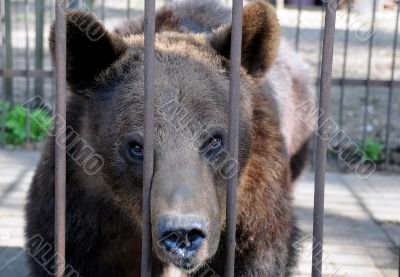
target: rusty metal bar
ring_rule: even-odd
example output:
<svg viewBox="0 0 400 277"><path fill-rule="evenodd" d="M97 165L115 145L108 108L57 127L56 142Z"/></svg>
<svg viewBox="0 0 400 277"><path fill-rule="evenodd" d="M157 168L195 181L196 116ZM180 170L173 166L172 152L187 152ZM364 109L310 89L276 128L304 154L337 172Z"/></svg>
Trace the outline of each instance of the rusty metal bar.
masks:
<svg viewBox="0 0 400 277"><path fill-rule="evenodd" d="M295 49L297 50L299 49L300 33L301 18L302 10L303 7L302 0L298 0L297 5L297 11L298 9L297 18L296 34L295 41Z"/></svg>
<svg viewBox="0 0 400 277"><path fill-rule="evenodd" d="M64 131L66 127L66 0L56 0L55 11L56 18L55 21L55 59L56 63L55 67L56 83L56 105L55 132L58 136L59 140L55 144L55 235L55 271L56 277L63 277L65 266L65 229L66 195L66 139Z"/></svg>
<svg viewBox="0 0 400 277"><path fill-rule="evenodd" d="M374 0L373 3L372 19L371 28L371 36L369 39L368 63L367 74L367 80L365 97L364 106L363 124L362 141L362 145L365 145L367 128L368 114L368 110L370 91L370 80L371 78L372 60L373 45L374 39L375 26L376 12L377 0Z"/></svg>
<svg viewBox="0 0 400 277"><path fill-rule="evenodd" d="M152 251L150 203L151 185L153 173L154 159L154 140L153 136L154 130L154 77L155 33L155 0L145 0L145 6L144 29L145 36L144 47L144 121L144 165L143 188L143 217L142 240L141 274L142 277L147 277L151 276Z"/></svg>
<svg viewBox="0 0 400 277"><path fill-rule="evenodd" d="M25 55L25 60L26 72L29 72L30 68L29 53L30 46L29 41L29 24L28 20L29 10L29 4L28 0L24 0L24 23L26 40ZM30 111L29 108L26 112L26 124L25 128L26 136L26 144L29 145L30 143ZM27 101L28 100L30 95L30 79L27 75L26 80L26 93L25 97Z"/></svg>
<svg viewBox="0 0 400 277"><path fill-rule="evenodd" d="M385 164L386 168L388 168L390 160L390 144L389 146L390 138L390 129L391 119L392 105L394 86L395 69L396 63L397 49L398 33L399 25L400 3L398 3L397 7L397 11L395 27L394 34L392 56L393 54L391 69L391 84L389 90L388 100L387 113L386 123L385 146ZM400 273L400 268L399 270L399 275Z"/></svg>
<svg viewBox="0 0 400 277"><path fill-rule="evenodd" d="M337 0L331 0L326 4L325 15L325 25L323 42L322 61L321 82L319 102L319 116L318 121L316 157L315 185L314 198L313 227L313 239L312 262L312 277L320 277L322 272L323 233L324 211L325 178L326 160L328 138L327 137L327 127L325 123L329 118L330 114L330 95L331 89L332 67L334 44Z"/></svg>
<svg viewBox="0 0 400 277"><path fill-rule="evenodd" d="M231 49L230 54L230 83L229 106L229 118L228 151L234 161L238 161L239 121L240 95L240 77L241 55L242 28L243 0L233 0L232 17ZM234 277L236 234L236 202L238 178L238 168L236 168L236 172L228 180L226 206L226 220L227 224L226 237L226 244L225 263L224 267L225 277Z"/></svg>

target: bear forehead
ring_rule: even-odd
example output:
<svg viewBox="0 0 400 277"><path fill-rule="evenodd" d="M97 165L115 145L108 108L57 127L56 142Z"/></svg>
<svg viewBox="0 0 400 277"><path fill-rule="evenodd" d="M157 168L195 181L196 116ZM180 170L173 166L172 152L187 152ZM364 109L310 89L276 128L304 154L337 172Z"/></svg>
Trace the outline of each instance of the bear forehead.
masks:
<svg viewBox="0 0 400 277"><path fill-rule="evenodd" d="M196 109L224 109L228 101L229 79L226 69L222 67L221 63L213 52L207 45L203 36L194 36L169 33L157 35L154 62L154 83L155 105L161 105L173 101L185 105L188 109L192 106ZM125 38L128 48L121 58L100 74L97 81L101 90L106 87L113 92L115 102L123 103L136 106L143 105L144 79L144 38L141 34Z"/></svg>
<svg viewBox="0 0 400 277"><path fill-rule="evenodd" d="M204 128L210 125L221 126L227 125L227 118L229 105L228 100L228 89L210 78L202 78L198 76L183 76L186 72L165 73L165 70L155 70L154 99L154 109L155 123L156 127L160 129L169 128L171 123L178 123L187 127L196 129L200 128L199 123ZM119 119L116 121L137 127L141 127L144 119L144 86L142 81L136 79L115 87L116 95L112 100L111 107L113 111L114 117Z"/></svg>
<svg viewBox="0 0 400 277"><path fill-rule="evenodd" d="M173 32L156 33L155 42L155 53L154 60L156 75L156 79L162 75L166 75L181 74L183 77L190 74L193 77L217 76L227 79L227 69L224 58L217 54L213 48L211 47L205 34L185 34ZM126 47L126 49L120 58L108 68L102 72L98 78L98 82L100 82L108 77L127 77L131 79L135 78L140 80L143 79L144 65L144 35L132 35L127 37L123 37Z"/></svg>

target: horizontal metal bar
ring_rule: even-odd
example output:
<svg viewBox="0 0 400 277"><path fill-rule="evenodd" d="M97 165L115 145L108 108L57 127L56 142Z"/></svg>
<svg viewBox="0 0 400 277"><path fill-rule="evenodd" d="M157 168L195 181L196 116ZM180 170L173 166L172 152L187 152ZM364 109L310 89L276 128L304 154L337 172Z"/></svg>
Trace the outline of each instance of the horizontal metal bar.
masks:
<svg viewBox="0 0 400 277"><path fill-rule="evenodd" d="M368 82L366 79L353 79L349 78L343 79L339 78L335 78L333 79L332 80L332 85L339 86L343 85L346 86L366 86ZM369 83L370 87L391 87L393 84L393 87L400 87L400 81L394 80L393 81L389 80L370 80ZM317 82L320 82L320 79L317 79Z"/></svg>
<svg viewBox="0 0 400 277"><path fill-rule="evenodd" d="M54 72L50 70L24 70L6 70L0 69L0 77L6 77L10 78L15 77L32 77L53 78L54 76Z"/></svg>

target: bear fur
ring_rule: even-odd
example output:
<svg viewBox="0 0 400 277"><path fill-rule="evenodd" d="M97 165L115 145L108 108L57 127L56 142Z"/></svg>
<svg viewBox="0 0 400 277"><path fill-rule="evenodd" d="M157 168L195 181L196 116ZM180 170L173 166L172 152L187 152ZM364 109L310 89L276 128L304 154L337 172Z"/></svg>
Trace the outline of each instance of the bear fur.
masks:
<svg viewBox="0 0 400 277"><path fill-rule="evenodd" d="M143 130L143 54L144 50L143 19L139 18L123 25L112 32L108 31L91 15L77 11L70 11L67 15L67 79L69 90L67 106L67 143L66 276L140 276L142 212L142 164L127 154L126 145L133 138L140 141ZM230 8L216 1L209 0L201 1L189 0L174 2L158 11L156 16L155 61L155 165L152 188L152 225L156 225L157 215L175 201L182 205L183 209L200 210L210 216L209 247L200 253L193 270L187 271L172 263L154 243L156 234L153 230L153 276L203 276L205 267L223 277L226 180L204 162L189 138L200 140L199 127L222 125L221 137L227 137L229 102ZM295 109L300 105L314 100L307 67L280 36L279 26L273 7L262 1L252 1L244 7L241 80L239 167L239 182L237 194L237 218L235 276L289 276L296 259L295 245L297 234L292 204L292 186L304 166L307 143L313 130L302 118L307 111ZM26 245L32 277L54 276L54 205L55 161L54 150L58 134L52 133L47 142L30 188L26 210ZM177 132L161 111L169 103L176 109L183 108L199 122L195 127L192 121ZM175 200L166 202L166 187L174 185L170 181L195 184L188 188L198 196L191 201ZM89 146L95 151L99 168L91 172L84 155ZM89 27L102 31L102 35L92 39L86 34ZM54 56L54 28L49 42Z"/></svg>

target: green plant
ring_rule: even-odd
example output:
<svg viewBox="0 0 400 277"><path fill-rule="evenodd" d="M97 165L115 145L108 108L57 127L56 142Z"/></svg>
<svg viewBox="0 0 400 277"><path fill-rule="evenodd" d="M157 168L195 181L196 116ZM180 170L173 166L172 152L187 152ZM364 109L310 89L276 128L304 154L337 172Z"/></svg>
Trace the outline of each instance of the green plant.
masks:
<svg viewBox="0 0 400 277"><path fill-rule="evenodd" d="M373 138L367 138L365 145L361 146L360 147L363 152L363 155L367 158L373 161L377 162L381 160L381 155L382 151L384 148L384 144L381 142Z"/></svg>
<svg viewBox="0 0 400 277"><path fill-rule="evenodd" d="M29 115L29 137L30 141L41 141L45 139L47 132L52 125L52 118L46 110L40 109L34 109L29 111L21 105L17 105L11 108L9 102L5 102L5 107L6 113L5 120L0 122L0 128L3 128L5 125L5 133L3 139L6 145L22 145L25 143L27 136L26 131L27 123L27 119ZM0 113L2 113L3 104L0 101Z"/></svg>

